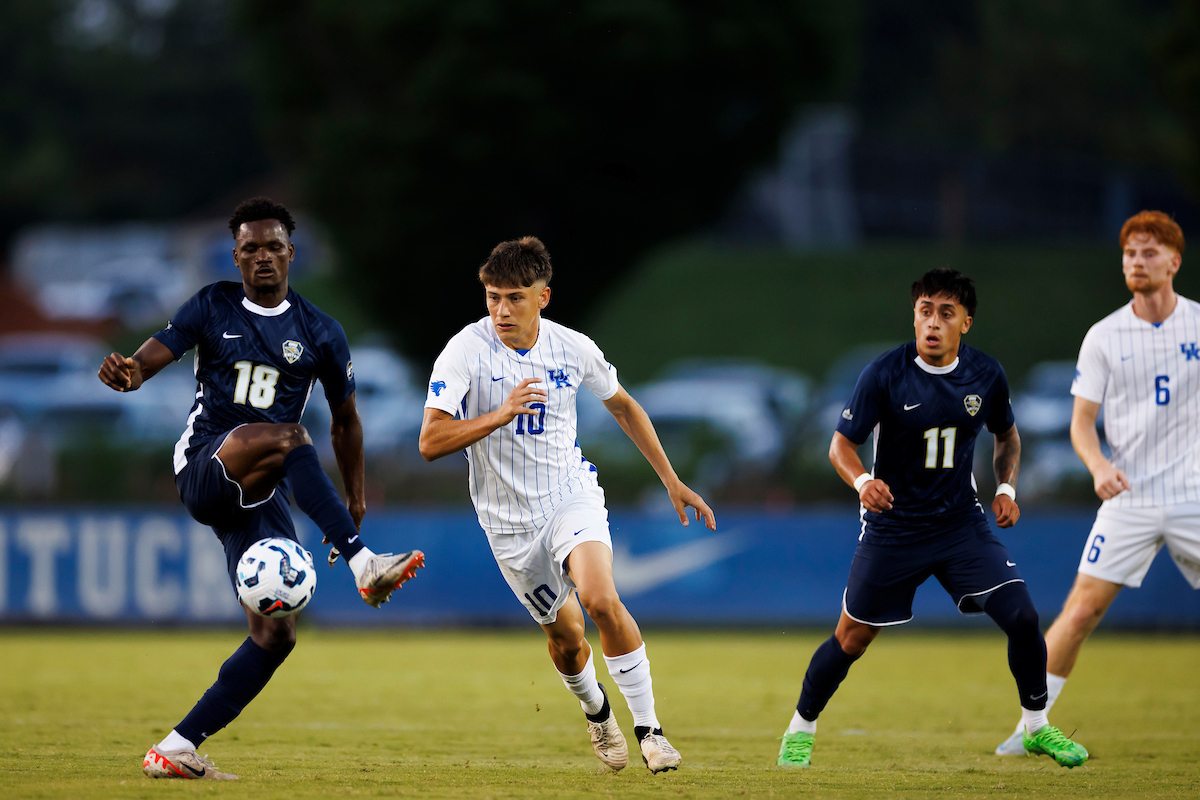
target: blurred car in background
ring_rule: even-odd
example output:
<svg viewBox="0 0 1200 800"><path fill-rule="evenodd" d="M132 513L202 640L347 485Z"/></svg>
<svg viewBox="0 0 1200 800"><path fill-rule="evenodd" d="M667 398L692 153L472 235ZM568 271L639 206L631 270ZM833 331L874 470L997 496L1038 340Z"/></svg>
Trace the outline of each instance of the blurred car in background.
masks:
<svg viewBox="0 0 1200 800"><path fill-rule="evenodd" d="M356 404L362 421L365 453L369 455L393 454L401 458L419 458L417 446L423 415L425 395L416 389L412 366L396 352L384 346L369 345L352 347L351 353L354 370ZM315 434L328 432L331 422L331 413L322 391L314 390L304 414L303 422ZM330 447L328 437L312 435L320 451Z"/></svg>
<svg viewBox="0 0 1200 800"><path fill-rule="evenodd" d="M1055 492L1067 481L1089 481L1090 474L1075 452L1070 440L1070 428L1074 402L1070 389L1076 373L1075 361L1056 360L1040 362L1031 367L1021 391L1012 397L1013 412L1022 440L1023 453L1021 475L1022 492L1027 496L1037 496ZM1111 455L1103 434L1103 412L1102 408L1096 422L1104 454Z"/></svg>
<svg viewBox="0 0 1200 800"><path fill-rule="evenodd" d="M779 466L810 406L811 382L799 373L749 360L723 359L688 359L669 364L657 380L628 389L651 418L673 461L688 462L696 448L712 449L708 479L720 480L729 469L751 467L767 472ZM596 450L618 458L641 458L602 403L589 392L581 390L578 401L580 440L588 457ZM719 460L729 462L718 468Z"/></svg>
<svg viewBox="0 0 1200 800"><path fill-rule="evenodd" d="M857 346L841 355L830 368L822 385L814 400L814 410L810 418L810 424L806 429L806 438L810 443L823 449L827 447L843 411L847 406L859 377L866 366L883 354L899 346L900 342L878 342Z"/></svg>
<svg viewBox="0 0 1200 800"><path fill-rule="evenodd" d="M122 393L105 386L96 375L104 358L112 350L100 340L81 335L52 333L24 333L0 337L0 409L10 409L22 423L52 437L83 428L97 432L153 442L167 442L176 440L183 430L187 415L195 399L196 385L189 357L178 364L171 364L134 393Z"/></svg>

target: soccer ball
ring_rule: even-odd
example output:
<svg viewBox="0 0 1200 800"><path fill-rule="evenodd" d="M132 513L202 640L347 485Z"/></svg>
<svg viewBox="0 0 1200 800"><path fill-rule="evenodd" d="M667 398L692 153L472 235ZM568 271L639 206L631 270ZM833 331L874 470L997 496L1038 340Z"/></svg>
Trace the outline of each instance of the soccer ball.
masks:
<svg viewBox="0 0 1200 800"><path fill-rule="evenodd" d="M296 614L309 602L315 592L316 572L311 554L293 540L284 538L269 538L258 541L247 549L238 562L236 572L236 592L242 604L261 616L278 618Z"/></svg>

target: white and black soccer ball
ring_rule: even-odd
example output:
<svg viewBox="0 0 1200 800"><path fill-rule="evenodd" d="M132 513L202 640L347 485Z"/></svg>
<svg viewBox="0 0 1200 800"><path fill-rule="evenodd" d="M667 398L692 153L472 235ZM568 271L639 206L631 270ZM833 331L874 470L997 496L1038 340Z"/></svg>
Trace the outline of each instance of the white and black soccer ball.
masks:
<svg viewBox="0 0 1200 800"><path fill-rule="evenodd" d="M316 571L311 554L294 540L283 538L268 538L256 542L247 549L238 562L236 572L236 592L241 603L261 616L277 618L293 615L306 606L313 596L316 586Z"/></svg>

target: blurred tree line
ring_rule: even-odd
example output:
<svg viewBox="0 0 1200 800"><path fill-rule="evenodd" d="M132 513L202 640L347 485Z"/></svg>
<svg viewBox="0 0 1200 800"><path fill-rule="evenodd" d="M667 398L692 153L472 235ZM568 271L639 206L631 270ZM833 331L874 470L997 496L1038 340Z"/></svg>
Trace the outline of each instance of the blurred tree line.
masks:
<svg viewBox="0 0 1200 800"><path fill-rule="evenodd" d="M1193 0L1098 0L1085 6L1060 0L877 0L832 4L806 0L637 0L358 0L10 0L0 5L0 246L24 223L51 220L169 219L226 203L263 185L295 187L279 199L304 206L327 224L341 258L341 274L414 354L427 356L483 309L473 272L495 242L533 232L546 240L559 268L550 315L569 321L651 247L712 222L747 169L770 158L783 128L803 102L841 100L854 105L867 131L949 145L1077 153L1172 170L1200 194L1200 9Z"/></svg>

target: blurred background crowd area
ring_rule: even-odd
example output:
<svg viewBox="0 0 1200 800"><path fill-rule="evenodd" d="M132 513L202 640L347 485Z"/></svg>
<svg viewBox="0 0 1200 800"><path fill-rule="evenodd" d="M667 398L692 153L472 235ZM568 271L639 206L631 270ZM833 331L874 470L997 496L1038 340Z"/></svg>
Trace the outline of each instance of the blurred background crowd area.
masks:
<svg viewBox="0 0 1200 800"><path fill-rule="evenodd" d="M977 280L980 308L966 342L998 357L1007 369L1023 443L1022 502L1095 503L1091 482L1068 442L1074 358L1087 327L1126 301L1116 236L1124 219L1144 207L1168 211L1191 237L1200 227L1200 6L1187 0L1002 1L856 2L617 0L405 0L340 3L269 0L9 0L0 11L0 503L177 503L169 459L195 395L189 357L127 396L102 387L95 374L106 352L132 353L193 291L215 280L237 280L225 220L241 198L266 193L298 212L293 287L337 318L350 336L364 430L369 504L468 502L461 458L425 464L415 448L430 365L447 338L486 311L474 271L497 241L537 234L555 257L554 299L545 314L592 336L651 415L680 474L714 502L784 508L848 497L825 457L833 427L863 365L911 336L910 283L928 268L952 266ZM655 475L594 397L581 392L579 440L613 502L630 505L663 502ZM304 416L332 470L327 407L316 393ZM981 492L992 484L987 436L976 453ZM1187 253L1177 289L1200 297Z"/></svg>

